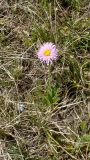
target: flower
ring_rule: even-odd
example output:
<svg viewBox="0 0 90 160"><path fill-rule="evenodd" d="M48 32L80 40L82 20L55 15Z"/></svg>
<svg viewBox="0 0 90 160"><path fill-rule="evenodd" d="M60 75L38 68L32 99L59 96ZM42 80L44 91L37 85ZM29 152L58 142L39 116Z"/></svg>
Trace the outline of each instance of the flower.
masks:
<svg viewBox="0 0 90 160"><path fill-rule="evenodd" d="M58 54L57 51L56 47L53 43L49 42L45 43L40 47L40 48L38 52L38 58L43 62L48 63L46 64L52 63L53 60L56 60Z"/></svg>

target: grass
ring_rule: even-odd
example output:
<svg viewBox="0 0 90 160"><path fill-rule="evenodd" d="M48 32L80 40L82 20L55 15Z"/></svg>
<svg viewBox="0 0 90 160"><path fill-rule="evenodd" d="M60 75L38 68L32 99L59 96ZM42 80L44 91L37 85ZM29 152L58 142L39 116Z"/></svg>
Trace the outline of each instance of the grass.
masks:
<svg viewBox="0 0 90 160"><path fill-rule="evenodd" d="M90 35L89 12L90 7L89 0L28 0L6 1L4 0L0 2L0 160L74 160L72 159L81 160L90 160L90 52ZM37 49L45 42L51 42L55 43L58 49L58 57L57 61L53 63L50 69L39 61L37 57Z"/></svg>

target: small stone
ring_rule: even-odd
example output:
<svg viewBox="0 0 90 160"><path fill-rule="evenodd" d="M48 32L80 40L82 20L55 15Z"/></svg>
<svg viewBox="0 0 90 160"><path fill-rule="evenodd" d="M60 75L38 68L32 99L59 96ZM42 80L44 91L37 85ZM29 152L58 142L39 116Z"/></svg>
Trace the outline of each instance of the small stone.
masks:
<svg viewBox="0 0 90 160"><path fill-rule="evenodd" d="M21 103L19 103L18 106L18 110L21 114L25 109L25 105Z"/></svg>

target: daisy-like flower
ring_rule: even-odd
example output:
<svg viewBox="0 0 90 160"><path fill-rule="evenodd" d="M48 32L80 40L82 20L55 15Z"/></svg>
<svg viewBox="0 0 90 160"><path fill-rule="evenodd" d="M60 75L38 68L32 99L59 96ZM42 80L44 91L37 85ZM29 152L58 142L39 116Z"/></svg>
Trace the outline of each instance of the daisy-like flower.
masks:
<svg viewBox="0 0 90 160"><path fill-rule="evenodd" d="M43 62L48 63L46 64L52 63L53 60L56 60L58 54L57 51L56 47L53 43L49 42L45 43L41 46L41 47L38 52L38 58Z"/></svg>

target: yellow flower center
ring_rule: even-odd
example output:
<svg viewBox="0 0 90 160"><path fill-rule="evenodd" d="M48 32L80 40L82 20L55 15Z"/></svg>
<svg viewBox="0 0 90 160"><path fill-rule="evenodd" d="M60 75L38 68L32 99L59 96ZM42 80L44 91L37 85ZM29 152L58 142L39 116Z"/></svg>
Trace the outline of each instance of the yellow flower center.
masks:
<svg viewBox="0 0 90 160"><path fill-rule="evenodd" d="M50 56L51 52L49 49L46 49L44 52L45 57L46 56Z"/></svg>

